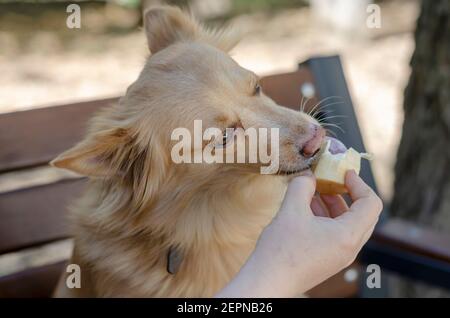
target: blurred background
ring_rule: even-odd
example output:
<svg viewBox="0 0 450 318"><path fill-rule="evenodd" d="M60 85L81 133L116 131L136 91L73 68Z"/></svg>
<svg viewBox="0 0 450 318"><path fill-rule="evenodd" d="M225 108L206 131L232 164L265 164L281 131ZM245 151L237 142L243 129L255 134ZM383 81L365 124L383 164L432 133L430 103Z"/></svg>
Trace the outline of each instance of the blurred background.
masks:
<svg viewBox="0 0 450 318"><path fill-rule="evenodd" d="M426 10L433 10L419 0L352 1L337 0L174 0L163 2L187 7L201 20L209 25L230 25L242 32L242 40L231 53L236 62L260 75L265 75L294 71L300 62L314 56L338 54L341 59L358 120L367 150L375 155L372 168L380 194L389 207L404 199L405 195L395 199L395 188L406 188L395 182L395 174L408 175L420 168L409 165L407 169L395 168L406 110L420 109L404 105L404 95L411 73L410 63L415 47L415 32L422 4ZM162 2L154 0L78 1L0 1L0 114L67 103L121 95L136 78L149 54L141 27L141 8ZM16 270L41 263L47 258L56 259L67 257L71 242L64 241L24 255L8 255L0 257L0 275L10 274ZM431 212L441 216L436 219L419 216L399 208L397 214L418 223L422 222L443 232L448 232L450 228L450 200L443 209L443 198L450 196L450 186L440 179L439 188L434 188L434 204ZM435 64L444 61L437 69L441 71L439 82L444 78L448 86L448 30L448 1L429 1L440 7L446 18L440 27L443 33L433 37L444 48L426 48ZM26 183L39 184L46 178L58 178L58 172L46 170L28 174L5 173L0 176L0 192L7 192L22 187ZM384 296L439 296L447 295L444 291L419 285L417 292L412 292L409 283L393 277L386 281L390 288L385 290ZM450 121L443 120L438 124L430 118L418 121L415 131L443 124L443 158L437 172L442 178L450 169L448 146ZM81 8L81 28L70 29L66 26L67 6L76 2ZM442 88L435 119L449 118L448 87ZM413 152L409 151L411 142L404 142L403 162L410 162L417 152L427 151L425 141L418 141ZM367 20L370 13L366 10L370 4L376 4L380 11L380 25L368 25ZM416 182L419 187L422 179L396 178L406 183ZM419 84L410 89L420 95L421 89ZM424 94L430 94L430 89L424 88ZM441 57L433 57L438 52L432 50L439 50ZM433 23L428 20L424 18L423 23ZM410 92L410 99L415 100Z"/></svg>

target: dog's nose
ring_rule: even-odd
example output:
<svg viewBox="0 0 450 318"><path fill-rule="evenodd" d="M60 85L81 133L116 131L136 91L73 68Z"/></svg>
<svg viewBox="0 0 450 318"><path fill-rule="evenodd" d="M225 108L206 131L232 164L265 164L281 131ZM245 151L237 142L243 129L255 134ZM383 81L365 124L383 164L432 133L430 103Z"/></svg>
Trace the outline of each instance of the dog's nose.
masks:
<svg viewBox="0 0 450 318"><path fill-rule="evenodd" d="M326 134L325 129L318 125L312 124L311 130L312 128L313 132L313 137L303 144L303 146L300 151L301 155L307 158L311 157L317 153L319 151L322 144L324 138Z"/></svg>

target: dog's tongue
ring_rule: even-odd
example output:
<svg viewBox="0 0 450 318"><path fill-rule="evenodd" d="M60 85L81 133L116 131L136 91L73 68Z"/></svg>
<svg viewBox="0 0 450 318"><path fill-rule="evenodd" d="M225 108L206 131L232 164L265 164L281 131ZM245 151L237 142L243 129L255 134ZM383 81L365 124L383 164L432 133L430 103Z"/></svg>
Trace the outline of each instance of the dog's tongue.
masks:
<svg viewBox="0 0 450 318"><path fill-rule="evenodd" d="M342 142L335 138L326 136L328 137L325 137L325 142L328 142L328 139L330 142L329 151L332 155L333 154L343 153L347 151L347 149L346 147Z"/></svg>

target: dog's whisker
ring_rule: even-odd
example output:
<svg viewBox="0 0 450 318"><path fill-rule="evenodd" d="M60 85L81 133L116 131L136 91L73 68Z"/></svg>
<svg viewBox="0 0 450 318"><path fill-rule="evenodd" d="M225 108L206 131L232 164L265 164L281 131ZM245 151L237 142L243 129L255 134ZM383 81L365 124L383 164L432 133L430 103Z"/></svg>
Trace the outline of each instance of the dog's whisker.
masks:
<svg viewBox="0 0 450 318"><path fill-rule="evenodd" d="M303 96L302 96L301 111L304 112L305 112L305 108L307 105L310 99L308 96L304 101L303 103Z"/></svg>
<svg viewBox="0 0 450 318"><path fill-rule="evenodd" d="M322 118L324 115L328 115L329 114L333 116L338 116L349 117L345 115L334 115L332 114L336 112L332 111L328 110L328 111L325 112L325 110L322 114ZM332 116L328 116L325 118L329 118Z"/></svg>
<svg viewBox="0 0 450 318"><path fill-rule="evenodd" d="M335 109L331 109L323 110L325 109L320 109L320 112L323 112L325 114L334 113L335 111Z"/></svg>
<svg viewBox="0 0 450 318"><path fill-rule="evenodd" d="M326 123L320 123L322 127L340 127L340 126L336 124Z"/></svg>
<svg viewBox="0 0 450 318"><path fill-rule="evenodd" d="M328 126L339 126L340 123L333 123L321 122L320 124L323 126L327 127Z"/></svg>
<svg viewBox="0 0 450 318"><path fill-rule="evenodd" d="M343 98L340 96L330 96L328 97L327 97L321 100L313 106L309 112L307 113L310 114L318 107L324 102L332 98Z"/></svg>
<svg viewBox="0 0 450 318"><path fill-rule="evenodd" d="M336 102L334 102L322 105L321 106L316 108L314 112L322 111L326 110L324 109L333 105L342 104L344 104L344 102L340 101Z"/></svg>
<svg viewBox="0 0 450 318"><path fill-rule="evenodd" d="M303 103L304 97L303 94L301 99L300 106L300 112L303 112L304 108L303 110Z"/></svg>
<svg viewBox="0 0 450 318"><path fill-rule="evenodd" d="M340 104L344 104L344 102L340 101L339 102L335 102L326 104L316 108L314 111L315 112L311 114L311 116L315 116L318 112L322 111L327 107L331 107L329 106Z"/></svg>
<svg viewBox="0 0 450 318"><path fill-rule="evenodd" d="M339 129L342 133L346 133L345 132L342 127L341 128L338 124L340 123L335 124L327 123L322 123L320 124L324 127L333 127Z"/></svg>
<svg viewBox="0 0 450 318"><path fill-rule="evenodd" d="M318 116L316 115L320 113L321 112L325 112L323 113L327 112L326 113L330 111L330 109L329 108L325 110L325 108L329 107L333 105L340 104L344 104L340 102L335 102L337 103L333 103L325 105L316 109L313 114L310 115L313 116Z"/></svg>
<svg viewBox="0 0 450 318"><path fill-rule="evenodd" d="M309 97L306 98L303 108L304 108L304 111L308 105L309 101L311 101L311 98Z"/></svg>
<svg viewBox="0 0 450 318"><path fill-rule="evenodd" d="M330 119L341 118L346 118L349 116L343 115L334 115L332 116L331 116L320 118L320 122L322 122L326 121Z"/></svg>
<svg viewBox="0 0 450 318"><path fill-rule="evenodd" d="M326 129L326 132L330 134L334 137L337 138L337 134L333 131L329 129Z"/></svg>

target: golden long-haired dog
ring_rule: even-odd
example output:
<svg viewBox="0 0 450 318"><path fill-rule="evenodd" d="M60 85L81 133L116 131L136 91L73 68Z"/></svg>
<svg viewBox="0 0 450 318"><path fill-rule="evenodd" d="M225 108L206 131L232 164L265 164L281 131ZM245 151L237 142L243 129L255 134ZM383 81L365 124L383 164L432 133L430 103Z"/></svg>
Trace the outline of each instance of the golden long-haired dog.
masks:
<svg viewBox="0 0 450 318"><path fill-rule="evenodd" d="M52 162L54 166L71 170L90 177L86 191L73 207L71 213L75 246L71 262L81 267L81 289L68 289L62 276L54 295L60 297L122 297L197 297L212 296L229 282L244 263L253 249L262 229L269 223L279 207L287 185L287 176L309 168L324 137L324 131L314 119L304 113L281 107L261 92L256 75L238 65L227 53L236 42L227 32L207 31L191 17L175 7L155 7L144 13L145 31L151 53L139 77L129 88L119 103L95 116L85 139ZM185 127L192 130L194 120L202 120L203 127L234 128L279 128L279 168L275 174L260 174L261 163L209 163L177 164L171 159L171 150L175 142L170 136L176 127ZM237 150L228 144L228 137L220 145L228 152Z"/></svg>

